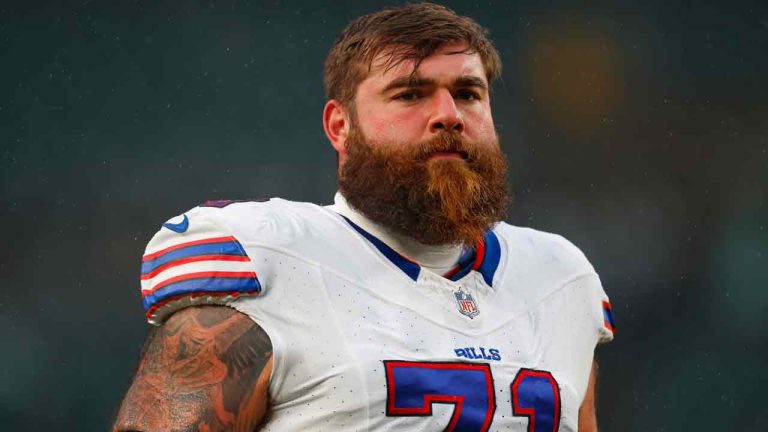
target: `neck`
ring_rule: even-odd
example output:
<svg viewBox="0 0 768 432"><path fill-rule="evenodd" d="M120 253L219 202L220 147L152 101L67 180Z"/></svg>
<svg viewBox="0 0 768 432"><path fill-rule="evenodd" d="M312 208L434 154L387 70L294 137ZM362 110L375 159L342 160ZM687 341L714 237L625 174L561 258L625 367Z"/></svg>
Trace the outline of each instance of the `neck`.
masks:
<svg viewBox="0 0 768 432"><path fill-rule="evenodd" d="M440 245L425 245L407 236L395 233L390 229L377 224L355 209L350 206L341 194L337 193L330 209L346 217L365 230L381 240L394 250L411 260L419 263L422 267L440 275L445 274L457 263L462 252L462 247L456 244Z"/></svg>

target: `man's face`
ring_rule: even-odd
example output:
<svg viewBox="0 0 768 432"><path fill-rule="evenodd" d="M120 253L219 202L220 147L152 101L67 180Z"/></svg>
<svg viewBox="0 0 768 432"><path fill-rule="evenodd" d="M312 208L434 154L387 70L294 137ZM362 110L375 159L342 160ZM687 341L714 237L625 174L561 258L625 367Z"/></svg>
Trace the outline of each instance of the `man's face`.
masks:
<svg viewBox="0 0 768 432"><path fill-rule="evenodd" d="M375 59L370 74L358 87L355 100L357 123L363 136L376 145L399 147L408 146L431 139L437 134L446 130L454 130L467 140L477 143L495 143L496 135L491 112L487 79L481 59L477 54L464 53L467 47L462 43L444 45L420 64L416 74L412 75L414 63L408 60L387 71L385 67L386 53ZM450 157L453 155L435 155L435 157Z"/></svg>
<svg viewBox="0 0 768 432"><path fill-rule="evenodd" d="M360 84L355 103L356 115L352 115L345 156L341 161L339 180L340 189L351 205L376 222L427 244L463 243L471 246L492 224L500 219L506 207L507 195L505 179L506 161L499 148L490 110L488 87L481 60L477 55L462 53L463 44L446 45L424 60L413 75L413 63L406 62L389 70L381 66L383 60L375 61L370 76Z"/></svg>

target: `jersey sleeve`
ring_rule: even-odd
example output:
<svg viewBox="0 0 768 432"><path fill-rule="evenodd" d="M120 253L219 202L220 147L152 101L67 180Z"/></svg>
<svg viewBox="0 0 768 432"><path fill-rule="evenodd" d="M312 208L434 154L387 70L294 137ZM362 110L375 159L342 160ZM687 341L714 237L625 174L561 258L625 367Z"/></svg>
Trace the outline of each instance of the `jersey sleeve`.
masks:
<svg viewBox="0 0 768 432"><path fill-rule="evenodd" d="M206 215L205 209L197 208L166 222L148 243L141 265L141 293L147 320L152 324L159 325L174 312L184 307L209 304L226 305L241 296L259 294L261 287L253 263L240 242L233 234L220 227Z"/></svg>
<svg viewBox="0 0 768 432"><path fill-rule="evenodd" d="M566 284L556 295L561 298L561 306L553 315L557 316L560 331L565 334L561 337L570 338L576 337L568 334L576 329L583 334L585 338L591 341L585 345L592 348L597 344L607 343L614 339L615 327L610 301L602 286L599 276L595 273L591 272L577 278Z"/></svg>
<svg viewBox="0 0 768 432"><path fill-rule="evenodd" d="M562 295L574 297L566 303L571 311L564 316L569 316L572 321L577 320L579 316L584 317L585 331L590 335L596 335L596 343L605 343L611 341L614 336L615 328L611 306L608 297L603 288L602 283L594 268L582 251L563 237L557 236L561 249L569 257L570 267L575 275L581 275L571 279L562 288Z"/></svg>
<svg viewBox="0 0 768 432"><path fill-rule="evenodd" d="M597 321L601 323L598 339L598 343L605 343L613 340L615 332L615 325L613 316L612 307L608 298L604 291L601 288L599 295L600 298L599 303L600 310Z"/></svg>
<svg viewBox="0 0 768 432"><path fill-rule="evenodd" d="M595 349L597 344L610 341L613 337L613 331L606 326L603 305L607 300L599 279L596 273L586 273L571 280L541 303L533 310L533 317L540 332L539 336L543 350L544 368L566 374L574 378L572 383L577 394L583 397L586 391Z"/></svg>

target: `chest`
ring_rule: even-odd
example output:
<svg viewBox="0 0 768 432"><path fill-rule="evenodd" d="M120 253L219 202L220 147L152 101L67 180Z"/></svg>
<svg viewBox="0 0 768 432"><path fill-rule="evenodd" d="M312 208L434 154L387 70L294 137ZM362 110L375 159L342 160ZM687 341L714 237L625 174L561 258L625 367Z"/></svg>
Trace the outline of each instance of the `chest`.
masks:
<svg viewBox="0 0 768 432"><path fill-rule="evenodd" d="M535 323L521 306L494 304L503 300L474 289L470 285L461 289L453 286L437 288L437 292L411 296L406 304L398 304L398 298L379 295L381 286L375 290L346 286L342 288L347 296L337 296L333 287L329 288L329 298L338 298L331 306L340 325L336 326L334 341L348 372L346 377L337 377L334 381L352 383L347 391L359 395L355 399L358 411L367 413L368 430L437 430L475 431L496 430L529 431L559 431L575 430L580 397L575 390L566 368L552 367L570 360L550 358L546 345L557 342L544 340ZM339 367L330 363L325 367ZM461 302L473 302L468 306Z"/></svg>
<svg viewBox="0 0 768 432"><path fill-rule="evenodd" d="M530 314L526 305L482 287L478 281L467 280L459 284L419 283L417 287L373 275L367 284L355 283L316 268L305 272L285 272L271 280L272 294L245 302L242 309L264 326L273 341L275 362L270 389L273 410L267 430L366 430L389 431L415 430L434 431L575 431L581 395L575 390L578 377L571 372L572 359L555 355L551 347L560 342L550 336Z"/></svg>
<svg viewBox="0 0 768 432"><path fill-rule="evenodd" d="M558 359L545 359L539 347L534 328L527 319L511 319L497 329L484 334L467 335L441 326L407 312L398 313L400 319L378 320L376 325L360 325L356 334L345 337L351 359L361 365L357 372L362 376L369 410L376 414L369 417L374 430L453 430L472 431L493 430L546 431L575 429L575 419L580 399L570 384L571 377L556 370L548 370L541 366L557 364Z"/></svg>

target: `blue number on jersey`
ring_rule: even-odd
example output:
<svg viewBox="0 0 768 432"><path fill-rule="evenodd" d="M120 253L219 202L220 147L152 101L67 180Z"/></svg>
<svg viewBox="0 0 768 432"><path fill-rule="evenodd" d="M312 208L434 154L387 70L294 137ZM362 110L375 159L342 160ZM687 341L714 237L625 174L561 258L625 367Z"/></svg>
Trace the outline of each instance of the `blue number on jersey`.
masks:
<svg viewBox="0 0 768 432"><path fill-rule="evenodd" d="M528 432L556 432L559 428L561 406L560 401L559 386L550 372L527 369L521 369L516 376L511 385L513 399L512 404L514 416L525 416L529 418Z"/></svg>
<svg viewBox="0 0 768 432"><path fill-rule="evenodd" d="M454 404L455 408L450 421L444 431L488 431L495 411L495 393L489 364L467 363L460 363L389 361L385 361L387 385L387 407L386 412L388 416L432 416L432 403Z"/></svg>
<svg viewBox="0 0 768 432"><path fill-rule="evenodd" d="M456 408L445 431L482 432L489 430L496 407L493 381L490 365L486 364L457 362L453 363L434 362L384 361L387 386L387 416L431 416L433 403L453 404ZM523 368L519 371L511 385L513 415L528 417L528 432L557 432L559 428L561 409L559 386L550 372Z"/></svg>

